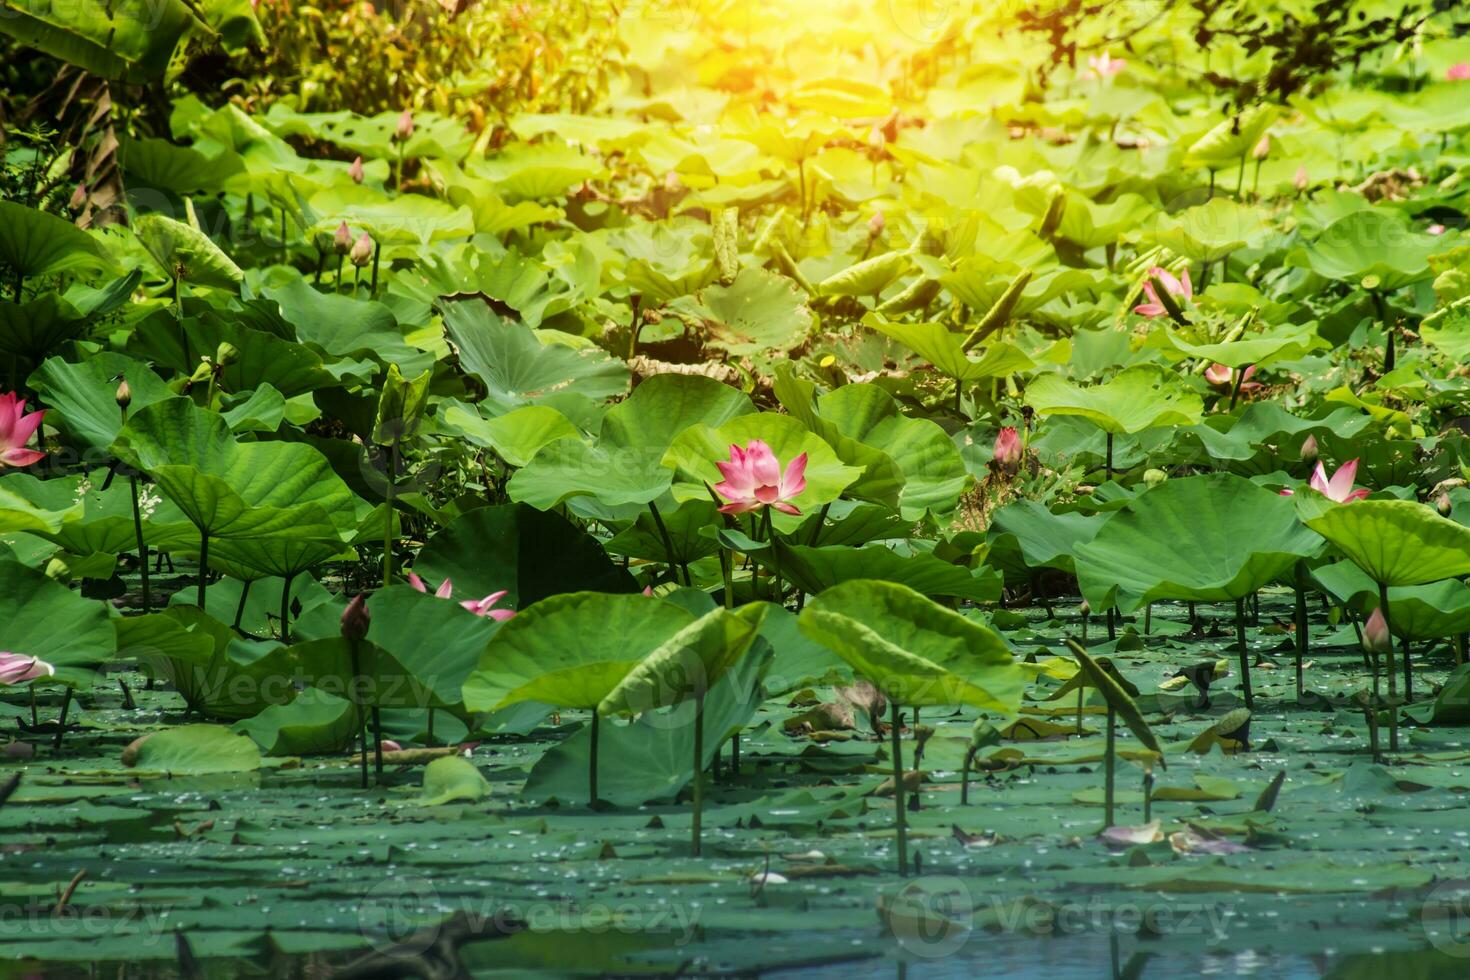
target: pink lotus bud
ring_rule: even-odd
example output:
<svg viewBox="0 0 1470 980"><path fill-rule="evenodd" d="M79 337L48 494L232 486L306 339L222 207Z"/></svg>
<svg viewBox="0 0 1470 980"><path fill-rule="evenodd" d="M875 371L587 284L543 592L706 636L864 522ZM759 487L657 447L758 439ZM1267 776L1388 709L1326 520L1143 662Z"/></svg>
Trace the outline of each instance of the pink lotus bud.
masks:
<svg viewBox="0 0 1470 980"><path fill-rule="evenodd" d="M876 239L883 234L886 224L886 220L883 211L876 211L869 220L867 224L868 232L871 237Z"/></svg>
<svg viewBox="0 0 1470 980"><path fill-rule="evenodd" d="M1316 462L1319 456L1319 448L1314 436L1309 434L1303 442L1300 449L1300 455L1303 462L1310 463Z"/></svg>
<svg viewBox="0 0 1470 980"><path fill-rule="evenodd" d="M1294 175L1293 184L1297 191L1305 191L1309 185L1309 180L1308 173L1305 166L1299 166Z"/></svg>
<svg viewBox="0 0 1470 980"><path fill-rule="evenodd" d="M408 109L404 109L397 121L394 136L397 141L406 141L411 137L414 131L415 127L413 116Z"/></svg>
<svg viewBox="0 0 1470 980"><path fill-rule="evenodd" d="M1210 384L1218 386L1226 386L1231 383L1233 375L1232 370L1224 364L1214 363L1204 371L1204 377Z"/></svg>
<svg viewBox="0 0 1470 980"><path fill-rule="evenodd" d="M1269 134L1263 134L1252 150L1252 158L1257 161L1262 161L1266 159L1269 154L1271 145Z"/></svg>
<svg viewBox="0 0 1470 980"><path fill-rule="evenodd" d="M1437 236L1442 234L1446 231L1446 227L1442 224L1437 223L1427 226L1426 231L1428 234Z"/></svg>
<svg viewBox="0 0 1470 980"><path fill-rule="evenodd" d="M359 155L355 159L349 168L348 174L354 182L358 184L362 183L364 179L363 158Z"/></svg>
<svg viewBox="0 0 1470 980"><path fill-rule="evenodd" d="M390 739L382 739L380 743L380 748L383 753L396 752L403 751L403 746L397 741Z"/></svg>
<svg viewBox="0 0 1470 980"><path fill-rule="evenodd" d="M994 444L994 459L997 466L1004 472L1013 473L1018 470L1022 459L1022 449L1020 437L1018 431L1015 427L1008 426L1000 429Z"/></svg>
<svg viewBox="0 0 1470 980"><path fill-rule="evenodd" d="M1470 79L1470 62L1462 61L1453 64L1447 68L1445 75L1446 79L1450 81L1458 81Z"/></svg>
<svg viewBox="0 0 1470 980"><path fill-rule="evenodd" d="M1436 509L1441 516L1448 517L1452 514L1453 504L1447 492L1441 492L1436 499Z"/></svg>
<svg viewBox="0 0 1470 980"><path fill-rule="evenodd" d="M366 266L372 260L374 249L374 244L371 237L367 232L363 232L358 238L351 248L348 257L352 264L360 268Z"/></svg>
<svg viewBox="0 0 1470 980"><path fill-rule="evenodd" d="M351 250L353 241L348 224L344 220L335 231L333 241L334 249L340 254L346 254Z"/></svg>
<svg viewBox="0 0 1470 980"><path fill-rule="evenodd" d="M360 593L350 601L341 618L341 634L350 641L359 641L365 638L370 628L371 618L366 602L366 596Z"/></svg>
<svg viewBox="0 0 1470 980"><path fill-rule="evenodd" d="M1363 642L1366 649L1371 652L1385 652L1390 649L1391 643L1388 625L1381 608L1376 608L1366 621L1363 631Z"/></svg>

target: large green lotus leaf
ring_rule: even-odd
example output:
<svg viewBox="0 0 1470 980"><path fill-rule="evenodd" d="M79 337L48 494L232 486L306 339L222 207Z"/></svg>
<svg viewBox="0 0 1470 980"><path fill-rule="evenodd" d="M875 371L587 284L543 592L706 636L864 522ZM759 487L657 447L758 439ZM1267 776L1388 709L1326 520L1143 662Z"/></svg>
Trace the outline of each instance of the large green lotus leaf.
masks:
<svg viewBox="0 0 1470 980"><path fill-rule="evenodd" d="M713 536L701 533L706 529L724 525L715 504L708 499L686 501L671 511L663 511L660 515L672 546L672 555L666 547L663 536L651 512L640 513L633 524L621 531L606 543L607 552L637 559L686 565L720 551L720 544Z"/></svg>
<svg viewBox="0 0 1470 980"><path fill-rule="evenodd" d="M101 553L115 554L136 549L136 531L133 520L131 488L126 480L114 480L112 486L103 491L108 472L100 468L85 475L39 479L27 473L13 473L0 478L0 527L4 524L5 501L23 504L43 514L63 515L55 526L36 526L24 529L57 545L70 555L85 556ZM158 526L184 519L173 507L155 505L144 522L145 540L150 540Z"/></svg>
<svg viewBox="0 0 1470 980"><path fill-rule="evenodd" d="M750 603L735 611L719 608L711 610L666 640L635 665L602 700L595 710L602 715L635 715L705 697L714 687L744 656L756 638L767 610L766 603Z"/></svg>
<svg viewBox="0 0 1470 980"><path fill-rule="evenodd" d="M666 493L674 476L665 463L665 454L681 432L692 426L718 426L755 410L748 397L738 390L707 378L676 375L659 375L640 384L628 398L609 409L604 418L599 439L592 446L579 440L556 440L546 445L528 465L516 473L506 487L512 498L547 510L575 496L591 496L604 505L647 504Z"/></svg>
<svg viewBox="0 0 1470 980"><path fill-rule="evenodd" d="M1419 330L1421 338L1453 362L1462 363L1470 360L1470 297L1437 312L1421 322Z"/></svg>
<svg viewBox="0 0 1470 980"><path fill-rule="evenodd" d="M1034 362L1023 352L1010 344L999 342L989 344L978 361L970 359L962 347L966 336L952 331L940 322L902 323L889 321L871 313L862 322L909 348L944 374L962 381L974 381L989 377L1001 377L1027 371L1034 367Z"/></svg>
<svg viewBox="0 0 1470 980"><path fill-rule="evenodd" d="M1199 425L1179 430L1178 437L1181 441L1197 439L1210 458L1237 461L1251 459L1263 451L1264 446L1291 443L1292 449L1283 455L1287 458L1298 455L1297 449L1309 433L1320 441L1329 433L1351 440L1373 424L1372 416L1344 406L1319 419L1305 419L1293 415L1275 401L1250 403L1238 416L1223 414L1208 415Z"/></svg>
<svg viewBox="0 0 1470 980"><path fill-rule="evenodd" d="M428 540L414 563L414 571L434 586L446 578L451 578L457 598L479 598L502 589L509 593L501 607L522 610L549 596L578 591L633 592L638 588L631 575L608 558L600 543L557 513L543 512L522 504L478 508L465 513Z"/></svg>
<svg viewBox="0 0 1470 980"><path fill-rule="evenodd" d="M174 774L196 774L247 772L258 770L261 766L260 752L254 741L223 726L203 724L194 724L160 731L146 737L139 746L132 765L140 771Z"/></svg>
<svg viewBox="0 0 1470 980"><path fill-rule="evenodd" d="M1321 542L1299 523L1291 501L1235 475L1220 473L1169 480L1142 494L1108 518L1091 541L1075 547L1073 555L1082 592L1095 609L1108 608L1114 601L1125 614L1159 599L1223 602L1247 596L1289 570L1299 558L1316 555Z"/></svg>
<svg viewBox="0 0 1470 980"><path fill-rule="evenodd" d="M87 325L87 317L56 292L46 292L22 304L8 301L0 302L0 354L21 356L32 359L44 358L63 343L81 337Z"/></svg>
<svg viewBox="0 0 1470 980"><path fill-rule="evenodd" d="M447 700L437 697L432 689L420 681L417 674L390 653L367 639L352 643L339 635L304 641L282 649L290 666L288 673L325 692L352 700L360 699L361 705L382 708L454 708L460 701L457 693ZM355 687L352 681L355 675L362 679Z"/></svg>
<svg viewBox="0 0 1470 980"><path fill-rule="evenodd" d="M744 268L729 285L713 284L705 287L696 298L687 298L672 305L673 312L699 322L702 343L737 356L747 356L763 352L786 351L801 344L814 323L814 316L805 304L805 296L790 279L761 268Z"/></svg>
<svg viewBox="0 0 1470 980"><path fill-rule="evenodd" d="M140 139L126 138L119 142L118 157L130 187L146 187L168 191L179 195L216 192L223 190L229 179L245 169L239 154L229 151L210 157L191 147L180 146L163 139L147 138Z"/></svg>
<svg viewBox="0 0 1470 980"><path fill-rule="evenodd" d="M21 481L33 481L38 484L42 482L27 474L11 474L0 479L0 534L8 534L16 532L43 532L54 533L60 531L64 524L81 520L84 515L84 508L81 502L75 499L59 502L63 505L54 509L34 502L25 491L30 486Z"/></svg>
<svg viewBox="0 0 1470 980"><path fill-rule="evenodd" d="M135 217L133 227L138 240L168 278L196 286L208 286L236 292L244 276L242 270L206 234L192 226L155 212Z"/></svg>
<svg viewBox="0 0 1470 980"><path fill-rule="evenodd" d="M1379 211L1358 211L1332 222L1306 251L1306 262L1312 270L1327 278L1358 284L1369 275L1378 277L1378 289L1391 290L1432 277L1434 273L1428 264L1429 256L1446 248L1436 237L1415 232L1398 216Z"/></svg>
<svg viewBox="0 0 1470 980"><path fill-rule="evenodd" d="M297 341L317 348L330 359L369 357L385 364L396 364L405 376L416 376L433 363L432 354L407 344L391 309L381 303L349 296L316 291L304 278L296 278L277 288L264 290L264 295L278 306L281 318L293 328Z"/></svg>
<svg viewBox="0 0 1470 980"><path fill-rule="evenodd" d="M457 754L434 759L424 770L421 798L414 802L421 806L438 806L453 802L476 802L491 794L491 785L474 763Z"/></svg>
<svg viewBox="0 0 1470 980"><path fill-rule="evenodd" d="M540 450L550 443L563 439L579 439L583 436L574 424L555 408L542 405L526 405L492 419L485 419L474 407L452 399L440 403L436 416L442 427L453 430L472 443L492 449L509 464L516 467L526 467Z"/></svg>
<svg viewBox="0 0 1470 980"><path fill-rule="evenodd" d="M390 197L366 185L339 184L313 194L308 201L312 211L321 217L311 229L312 234L331 235L343 220L355 231L365 229L379 245L426 244L446 239L468 238L475 233L473 216L468 208L453 206L437 199L417 194L402 194Z"/></svg>
<svg viewBox="0 0 1470 980"><path fill-rule="evenodd" d="M543 342L528 326L502 318L484 301L475 299L447 300L443 302L443 317L448 337L458 352L462 369L484 383L488 391L487 401L501 414L521 405L540 402L559 394L571 392L597 402L626 391L630 370L597 347L578 350L560 343Z"/></svg>
<svg viewBox="0 0 1470 980"><path fill-rule="evenodd" d="M1222 197L1217 197L1205 204L1166 216L1161 213L1158 221L1144 235L1145 241L1162 246L1174 253L1200 263L1215 262L1237 250L1257 245L1272 229L1260 209L1239 204Z"/></svg>
<svg viewBox="0 0 1470 980"><path fill-rule="evenodd" d="M938 604L903 585L871 580L853 580L829 589L810 601L799 617L802 632L833 650L858 673L903 706L965 705L1009 715L1017 713L1028 675L1017 665L1003 640L988 628Z"/></svg>
<svg viewBox="0 0 1470 980"><path fill-rule="evenodd" d="M463 699L468 711L491 711L527 700L569 708L594 709L635 666L695 621L695 616L674 604L646 596L580 592L548 598L522 611L502 626L481 653L478 665L463 682Z"/></svg>
<svg viewBox="0 0 1470 980"><path fill-rule="evenodd" d="M647 712L628 725L602 723L599 738L599 798L621 807L637 807L649 802L672 800L692 779L695 706L687 701L669 712ZM723 746L726 734L746 727L762 704L762 678L771 663L771 647L758 639L750 653L713 685L704 701L703 766L708 767ZM535 765L525 782L524 795L533 800L581 801L586 798L591 745L590 726L585 725L550 748Z"/></svg>
<svg viewBox="0 0 1470 980"><path fill-rule="evenodd" d="M1250 153L1282 111L1274 105L1262 104L1247 108L1220 121L1188 147L1185 158L1185 166L1209 166L1213 169L1240 164Z"/></svg>
<svg viewBox="0 0 1470 980"><path fill-rule="evenodd" d="M49 275L77 269L105 269L113 264L95 239L66 220L10 201L0 201L0 264L9 269L12 276L17 274L27 279L40 275ZM0 13L0 24L14 10L8 7Z"/></svg>
<svg viewBox="0 0 1470 980"><path fill-rule="evenodd" d="M343 752L357 735L359 728L357 713L349 700L312 688L301 691L289 704L269 706L254 717L237 722L231 730L249 736L266 756L334 755Z"/></svg>
<svg viewBox="0 0 1470 980"><path fill-rule="evenodd" d="M678 223L640 222L618 229L609 236L609 243L627 260L622 272L625 284L633 292L642 296L648 305L662 304L696 292L714 280L717 270L712 259L709 228L702 222L684 219Z"/></svg>
<svg viewBox="0 0 1470 980"><path fill-rule="evenodd" d="M1053 374L1043 374L1033 379L1026 388L1026 403L1043 416L1066 415L1082 416L1112 434L1132 434L1151 427L1190 425L1198 423L1204 408L1201 398L1170 373L1155 365L1140 365L1124 370L1107 383L1082 387Z"/></svg>
<svg viewBox="0 0 1470 980"><path fill-rule="evenodd" d="M944 514L954 509L969 480L969 476L957 447L943 429L930 420L903 415L896 400L885 390L875 384L854 384L843 386L819 398L816 408L820 418L832 424L841 434L882 451L897 465L903 479L898 508L905 519L918 519L927 511Z"/></svg>
<svg viewBox="0 0 1470 980"><path fill-rule="evenodd" d="M736 418L718 427L699 425L689 427L676 438L664 458L664 465L677 468L679 480L673 487L674 496L680 500L709 499L710 488L723 480L715 462L728 460L731 445L746 446L752 439L761 439L767 443L783 468L803 452L809 457L805 472L806 488L791 501L805 514L838 499L846 488L860 477L862 470L844 464L828 444L793 417L771 413L757 413ZM772 516L781 530L789 532L801 521L798 517L777 513Z"/></svg>
<svg viewBox="0 0 1470 980"><path fill-rule="evenodd" d="M847 496L880 504L896 510L900 493L904 487L904 476L895 460L880 447L863 442L855 432L846 431L835 422L824 417L817 409L817 390L814 384L799 377L786 364L777 367L773 391L790 414L827 443L843 463L861 470L863 474L845 489ZM876 403L876 399L868 398L868 403Z"/></svg>
<svg viewBox="0 0 1470 980"><path fill-rule="evenodd" d="M114 442L114 452L125 462L149 473L195 525L210 534L244 535L290 532L289 509L315 503L335 526L345 529L355 524L352 493L333 471L326 457L307 444L275 442L236 443L222 417L199 408L187 399L170 399L133 414Z"/></svg>
<svg viewBox="0 0 1470 980"><path fill-rule="evenodd" d="M394 137L399 114L397 110L385 111L369 116L347 111L299 112L282 101L273 103L264 117L257 117L262 125L281 137L297 136L308 140L330 142L351 154L361 155L367 160L393 158L401 149ZM465 156L473 146L473 136L460 120L433 112L420 110L414 113L415 132L401 147L406 158L431 157L457 160ZM345 189L365 190L348 185Z"/></svg>
<svg viewBox="0 0 1470 980"><path fill-rule="evenodd" d="M993 549L1005 547L1010 541L1014 542L1026 567L1033 568L1055 568L1068 572L1074 571L1073 554L1078 547L1092 540L1106 519L1099 515L1089 515L1077 512L1054 513L1041 501L1021 499L1009 503L994 514L988 536Z"/></svg>
<svg viewBox="0 0 1470 980"><path fill-rule="evenodd" d="M1455 578L1426 585L1388 588L1390 623L1394 634L1406 640L1414 641L1447 637L1470 629L1470 588ZM1312 578L1323 588L1364 616L1376 608L1380 601L1377 583L1351 561L1340 561L1311 570Z"/></svg>
<svg viewBox="0 0 1470 980"><path fill-rule="evenodd" d="M93 668L113 658L116 648L116 639L105 604L84 598L37 570L11 560L0 560L0 651L38 657L57 668L56 681L70 686L89 687L93 677Z"/></svg>
<svg viewBox="0 0 1470 980"><path fill-rule="evenodd" d="M603 173L603 165L595 158L565 143L547 141L536 143L512 143L499 152L482 160L471 159L467 164L467 171L492 183L499 192L511 201L539 201L559 197L571 188Z"/></svg>
<svg viewBox="0 0 1470 980"><path fill-rule="evenodd" d="M1265 365L1276 361L1297 360L1314 350L1330 348L1331 344L1317 335L1312 327L1295 325L1276 328L1223 343L1194 344L1181 337L1178 332L1165 325L1150 335L1150 345L1175 350L1192 357L1205 359L1235 368L1242 368L1248 365Z"/></svg>
<svg viewBox="0 0 1470 980"><path fill-rule="evenodd" d="M1390 586L1420 585L1470 574L1470 529L1438 515L1432 508L1409 500L1362 500L1347 504L1333 504L1319 494L1297 494L1304 524L1327 540L1377 582Z"/></svg>
<svg viewBox="0 0 1470 980"><path fill-rule="evenodd" d="M367 602L372 617L368 640L387 651L442 703L452 705L460 702L465 680L481 661L482 652L502 624L488 617L480 617L460 606L459 602L442 599L430 593L420 593L406 584L375 591ZM456 598L470 597L456 590Z"/></svg>
<svg viewBox="0 0 1470 980"><path fill-rule="evenodd" d="M132 393L130 414L177 395L144 363L112 351L99 351L76 363L50 357L30 376L29 383L54 411L47 418L47 424L56 426L75 442L95 451L109 448L124 424L116 400L117 376L125 376Z"/></svg>
<svg viewBox="0 0 1470 980"><path fill-rule="evenodd" d="M236 350L236 358L222 369L221 386L227 392L244 392L269 384L288 398L337 384L338 380L324 367L321 357L308 346L291 342L271 333L226 320L209 310L201 317L189 316L180 323L171 310L159 310L136 325L127 345L127 352L137 358L187 374L197 368L200 357L214 358L221 342L229 342Z"/></svg>
<svg viewBox="0 0 1470 980"><path fill-rule="evenodd" d="M981 603L1000 599L1002 583L999 574L987 567L973 571L924 552L902 555L883 545L852 547L830 545L811 547L778 541L781 574L804 592L815 594L842 582L857 579L876 579L899 583L925 595L963 598ZM770 558L762 552L761 561L769 566Z"/></svg>
<svg viewBox="0 0 1470 980"><path fill-rule="evenodd" d="M264 523L265 516L278 510L273 508L255 508L210 543L209 562L212 568L243 581L251 581L263 578L296 576L324 562L354 557L356 553L340 538L340 530L320 506L310 504L277 511L289 516L289 524L282 526ZM179 543L170 550L197 548L197 541L188 544ZM246 526L253 528L247 537L241 529Z"/></svg>

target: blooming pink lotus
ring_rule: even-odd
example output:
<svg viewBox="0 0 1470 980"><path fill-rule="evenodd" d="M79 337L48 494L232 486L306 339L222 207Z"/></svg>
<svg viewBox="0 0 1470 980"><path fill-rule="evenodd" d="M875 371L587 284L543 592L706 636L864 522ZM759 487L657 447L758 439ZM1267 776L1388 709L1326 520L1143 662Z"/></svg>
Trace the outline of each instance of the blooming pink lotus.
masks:
<svg viewBox="0 0 1470 980"><path fill-rule="evenodd" d="M26 401L17 397L14 393L7 393L0 397L0 470L7 466L22 467L30 465L44 458L45 454L39 451L26 449L25 446L40 426L45 415L44 411L25 414Z"/></svg>
<svg viewBox="0 0 1470 980"><path fill-rule="evenodd" d="M1338 503L1350 503L1367 497L1371 491L1366 488L1354 489L1354 482L1359 460L1353 459L1339 467L1329 479L1322 463L1319 461L1309 482L1309 487ZM1289 488L1281 490L1281 495L1293 495L1294 491Z"/></svg>
<svg viewBox="0 0 1470 980"><path fill-rule="evenodd" d="M1450 81L1458 81L1470 79L1470 62L1462 61L1453 64L1447 68L1445 75L1446 79Z"/></svg>
<svg viewBox="0 0 1470 980"><path fill-rule="evenodd" d="M1104 52L1100 55L1092 55L1088 57L1089 70L1087 76L1099 79L1111 78L1122 72L1126 67L1126 59L1113 59L1109 52Z"/></svg>
<svg viewBox="0 0 1470 980"><path fill-rule="evenodd" d="M1152 279L1157 278L1169 295L1182 297L1187 300L1192 299L1193 289L1187 267L1178 278L1163 268L1155 266L1148 270L1149 281L1144 282L1143 290L1149 301L1135 306L1134 312L1147 317L1154 317L1166 314L1167 310L1160 301L1153 285Z"/></svg>
<svg viewBox="0 0 1470 980"><path fill-rule="evenodd" d="M55 672L54 666L36 657L8 652L0 651L0 686L9 686L16 685L42 677L54 676Z"/></svg>
<svg viewBox="0 0 1470 980"><path fill-rule="evenodd" d="M1011 426L1007 426L1000 429L994 444L994 459L998 467L1005 471L1013 473L1019 468L1022 457L1022 449L1020 437L1017 429Z"/></svg>
<svg viewBox="0 0 1470 980"><path fill-rule="evenodd" d="M508 594L508 590L500 590L477 600L461 600L460 605L477 616L488 617L496 621L505 621L516 615L513 610L492 608ZM451 598L453 592L452 579L445 578L434 592L435 597L447 599ZM427 584L416 573L409 571L406 576L411 587L422 593L428 594Z"/></svg>
<svg viewBox="0 0 1470 980"><path fill-rule="evenodd" d="M765 441L754 439L743 449L735 445L730 446L730 460L715 463L724 478L713 490L732 502L718 508L723 513L744 513L771 506L784 513L798 515L801 511L789 501L804 491L806 484L804 475L808 460L807 454L803 453L790 461L783 473L775 455Z"/></svg>

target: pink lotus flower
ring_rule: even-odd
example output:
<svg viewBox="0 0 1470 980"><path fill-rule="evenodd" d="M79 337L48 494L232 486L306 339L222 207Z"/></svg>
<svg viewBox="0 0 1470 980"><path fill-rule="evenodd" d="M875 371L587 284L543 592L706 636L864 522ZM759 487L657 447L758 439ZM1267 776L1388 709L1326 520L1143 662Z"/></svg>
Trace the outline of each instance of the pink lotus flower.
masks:
<svg viewBox="0 0 1470 980"><path fill-rule="evenodd" d="M1099 79L1111 78L1122 72L1126 67L1126 59L1114 59L1107 51L1099 55L1093 55L1088 57L1089 70L1086 76Z"/></svg>
<svg viewBox="0 0 1470 980"><path fill-rule="evenodd" d="M1458 81L1470 79L1470 62L1462 61L1449 66L1446 71L1445 76L1448 81Z"/></svg>
<svg viewBox="0 0 1470 980"><path fill-rule="evenodd" d="M1339 467L1329 479L1322 463L1319 461L1309 482L1309 487L1338 503L1350 503L1367 497L1371 491L1365 488L1354 489L1354 481L1359 459L1353 459ZM1294 495L1294 490L1289 488L1281 490L1281 495Z"/></svg>
<svg viewBox="0 0 1470 980"><path fill-rule="evenodd" d="M1005 471L1013 473L1019 468L1022 458L1022 449L1020 437L1017 428L1008 426L1000 429L994 444L994 459L997 466Z"/></svg>
<svg viewBox="0 0 1470 980"><path fill-rule="evenodd" d="M16 685L42 677L54 676L55 672L54 666L36 657L0 651L0 686L9 686Z"/></svg>
<svg viewBox="0 0 1470 980"><path fill-rule="evenodd" d="M1134 312L1147 317L1154 317L1166 314L1167 310L1160 301L1151 280L1157 278L1169 295L1182 297L1187 300L1192 299L1193 291L1188 269L1184 270L1181 277L1177 278L1166 270L1158 266L1148 269L1149 280L1144 283L1143 290L1149 301L1135 306Z"/></svg>
<svg viewBox="0 0 1470 980"><path fill-rule="evenodd" d="M1319 454L1319 449L1318 444L1313 435L1309 434L1303 442L1300 449L1300 456L1303 461L1309 463L1315 462L1318 458Z"/></svg>
<svg viewBox="0 0 1470 980"><path fill-rule="evenodd" d="M334 233L333 240L334 249L340 254L346 255L351 249L354 242L347 221L343 220Z"/></svg>
<svg viewBox="0 0 1470 980"><path fill-rule="evenodd" d="M17 397L13 392L0 396L0 468L28 466L44 458L45 453L24 447L41 425L45 412L25 413L26 401Z"/></svg>
<svg viewBox="0 0 1470 980"><path fill-rule="evenodd" d="M1267 133L1262 135L1260 139L1253 148L1252 153L1252 158L1257 161L1263 161L1269 156L1271 145L1270 135Z"/></svg>
<svg viewBox="0 0 1470 980"><path fill-rule="evenodd" d="M1388 626L1381 607L1374 610L1365 623L1363 631L1363 645L1371 652L1386 652L1390 647L1390 638Z"/></svg>
<svg viewBox="0 0 1470 980"><path fill-rule="evenodd" d="M789 501L804 491L806 483L804 475L808 459L806 452L793 459L782 473L778 460L764 440L750 440L745 450L732 444L729 461L715 463L725 480L713 489L732 503L719 507L721 513L744 513L771 506L787 514L798 515L801 511Z"/></svg>
<svg viewBox="0 0 1470 980"><path fill-rule="evenodd" d="M1214 386L1228 387L1233 385L1236 379L1236 372L1224 364L1214 363L1205 370L1204 375L1207 381ZM1245 368L1241 378L1240 387L1242 392L1258 389L1261 385L1250 380L1256 372L1256 365L1250 365Z"/></svg>
<svg viewBox="0 0 1470 980"><path fill-rule="evenodd" d="M359 594L351 599L340 620L341 635L350 641L359 641L365 638L371 627L371 615L366 603L366 594Z"/></svg>
<svg viewBox="0 0 1470 980"><path fill-rule="evenodd" d="M460 605L477 616L488 617L496 621L506 621L516 614L513 610L491 608L508 594L508 590L501 590L478 600L461 600ZM422 593L428 594L427 584L416 573L409 571L406 576L411 587ZM447 599L452 597L453 588L451 579L446 578L434 592L435 597Z"/></svg>
<svg viewBox="0 0 1470 980"><path fill-rule="evenodd" d="M362 156L358 155L349 168L348 172L351 179L358 184L362 183L365 175Z"/></svg>
<svg viewBox="0 0 1470 980"><path fill-rule="evenodd" d="M413 117L409 110L405 108L397 121L395 129L394 138L400 141L406 141L412 136L415 127Z"/></svg>
<svg viewBox="0 0 1470 980"><path fill-rule="evenodd" d="M374 244L369 232L363 231L349 251L348 256L350 262L355 266L360 268L365 266L372 260L374 252Z"/></svg>

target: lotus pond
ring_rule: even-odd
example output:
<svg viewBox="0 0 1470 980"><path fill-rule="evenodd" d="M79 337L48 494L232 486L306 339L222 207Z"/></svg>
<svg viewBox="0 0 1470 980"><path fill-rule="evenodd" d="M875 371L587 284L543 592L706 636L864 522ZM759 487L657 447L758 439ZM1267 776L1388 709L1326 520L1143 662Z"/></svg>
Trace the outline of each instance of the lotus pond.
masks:
<svg viewBox="0 0 1470 980"><path fill-rule="evenodd" d="M810 1L116 0L107 5L0 2L0 977L914 977L1462 977L1470 968L1470 239L1470 14L1447 2Z"/></svg>

